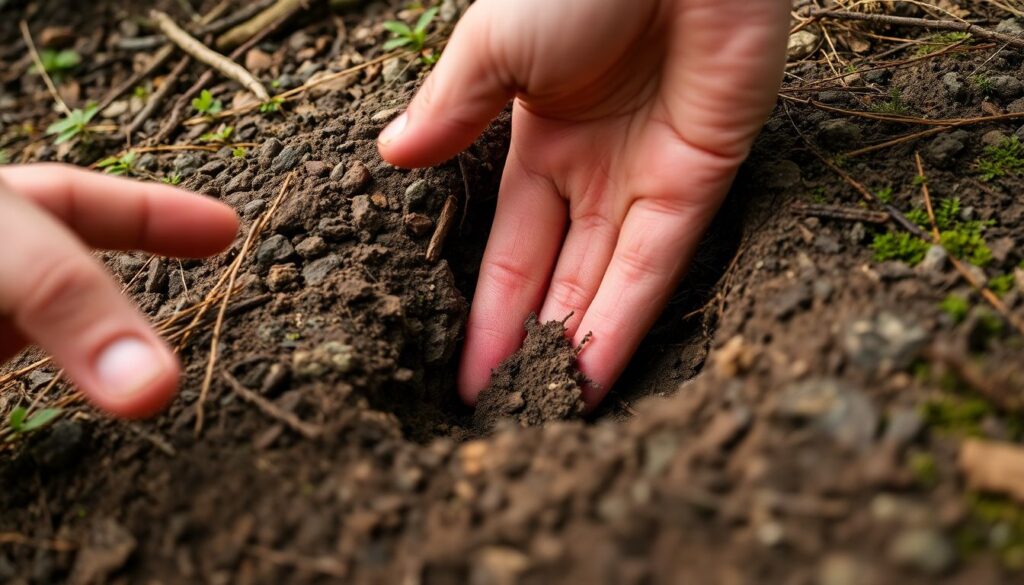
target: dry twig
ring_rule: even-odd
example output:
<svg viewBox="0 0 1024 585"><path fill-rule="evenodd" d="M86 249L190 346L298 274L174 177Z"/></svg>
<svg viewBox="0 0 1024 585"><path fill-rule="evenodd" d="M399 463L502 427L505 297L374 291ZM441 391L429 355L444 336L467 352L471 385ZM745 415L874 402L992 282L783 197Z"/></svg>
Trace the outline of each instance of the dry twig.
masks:
<svg viewBox="0 0 1024 585"><path fill-rule="evenodd" d="M321 436L324 431L322 427L301 420L295 415L280 408L259 394L246 387L231 374L225 371L222 376L232 390L244 400L252 404L269 417L276 420L305 438L311 440L315 440Z"/></svg>
<svg viewBox="0 0 1024 585"><path fill-rule="evenodd" d="M967 33L977 37L995 41L1019 48L1024 48L1024 39L1010 35L989 30L967 22L894 16L893 15L844 11L823 10L813 12L809 15L815 19L855 20L898 26L907 26L937 30L943 30Z"/></svg>
<svg viewBox="0 0 1024 585"><path fill-rule="evenodd" d="M441 251L448 234L454 222L458 205L456 196L449 195L445 202L438 220L437 225L429 243L426 253L426 260L431 263L437 262L440 258Z"/></svg>
<svg viewBox="0 0 1024 585"><path fill-rule="evenodd" d="M71 111L61 97L54 84L51 78L47 72L32 38L30 30L26 21L22 20L19 24L21 32L33 62L38 72L42 77L47 88L54 100L63 112L67 115L71 115Z"/></svg>
<svg viewBox="0 0 1024 585"><path fill-rule="evenodd" d="M247 21L229 30L217 39L216 46L221 49L227 49L239 45L279 19L288 18L304 6L305 0L278 0L277 2L257 14Z"/></svg>

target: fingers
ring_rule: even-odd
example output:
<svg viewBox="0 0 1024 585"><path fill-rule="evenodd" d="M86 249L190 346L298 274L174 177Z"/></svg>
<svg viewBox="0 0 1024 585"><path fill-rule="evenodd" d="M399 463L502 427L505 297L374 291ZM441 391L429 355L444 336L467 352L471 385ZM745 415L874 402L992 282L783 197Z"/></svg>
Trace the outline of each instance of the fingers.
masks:
<svg viewBox="0 0 1024 585"><path fill-rule="evenodd" d="M564 202L551 182L528 172L511 154L505 168L494 222L485 252L468 322L463 357L460 365L459 386L460 394L468 404L475 404L478 393L488 384L492 369L517 349L523 338L525 322L530 313L539 309L565 232L566 211Z"/></svg>
<svg viewBox="0 0 1024 585"><path fill-rule="evenodd" d="M389 125L379 136L379 149L384 159L398 167L422 167L440 164L468 147L515 94L515 85L496 62L496 56L491 52L496 44L491 37L500 24L493 22L496 2L485 2L471 7L457 26L440 60L411 103L407 111Z"/></svg>
<svg viewBox="0 0 1024 585"><path fill-rule="evenodd" d="M11 351L20 346L16 336L30 339L49 352L91 401L111 413L126 417L140 417L153 414L168 402L176 390L179 374L178 362L168 347L152 332L143 318L120 292L85 246L51 215L30 202L0 187L0 249L17 252L0 255L0 330L6 322L17 330L0 350ZM112 229L135 233L146 232L136 226L111 225Z"/></svg>
<svg viewBox="0 0 1024 585"><path fill-rule="evenodd" d="M67 225L91 246L108 249L143 249L160 255L184 257L202 257L216 253L228 246L237 235L238 218L230 207L213 199L167 186L108 176L65 165L39 164L8 167L0 171L0 179L14 191L41 206Z"/></svg>

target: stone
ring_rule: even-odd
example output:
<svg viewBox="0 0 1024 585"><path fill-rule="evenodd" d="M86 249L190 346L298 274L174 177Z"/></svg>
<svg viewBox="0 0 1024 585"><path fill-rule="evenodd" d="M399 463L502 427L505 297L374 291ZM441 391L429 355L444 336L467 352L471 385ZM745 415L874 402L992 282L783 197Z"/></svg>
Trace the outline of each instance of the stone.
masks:
<svg viewBox="0 0 1024 585"><path fill-rule="evenodd" d="M261 213L265 209L267 202L263 199L257 199L243 205L240 209L240 213L243 218L252 219Z"/></svg>
<svg viewBox="0 0 1024 585"><path fill-rule="evenodd" d="M329 175L329 179L336 181L340 180L344 177L346 170L344 163L339 163L334 166Z"/></svg>
<svg viewBox="0 0 1024 585"><path fill-rule="evenodd" d="M962 80L959 74L953 72L949 72L942 77L942 82L947 94L953 99L957 101L963 101L970 95L967 87Z"/></svg>
<svg viewBox="0 0 1024 585"><path fill-rule="evenodd" d="M352 346L336 341L329 341L309 351L297 351L293 353L292 364L292 370L299 378L315 378L320 377L331 371L343 374L352 370L355 364L354 350Z"/></svg>
<svg viewBox="0 0 1024 585"><path fill-rule="evenodd" d="M817 137L820 144L827 149L834 151L846 150L860 143L862 138L862 132L858 125L844 119L824 120L818 127Z"/></svg>
<svg viewBox="0 0 1024 585"><path fill-rule="evenodd" d="M236 192L247 191L251 189L253 184L253 173L247 169L238 174L233 176L228 182L224 188L224 194L228 195Z"/></svg>
<svg viewBox="0 0 1024 585"><path fill-rule="evenodd" d="M270 138L265 141L261 147L258 157L260 164L264 166L269 165L274 159L284 148L283 144L276 138Z"/></svg>
<svg viewBox="0 0 1024 585"><path fill-rule="evenodd" d="M343 194L349 196L362 193L373 178L366 166L360 161L355 161L347 170L341 180L340 187Z"/></svg>
<svg viewBox="0 0 1024 585"><path fill-rule="evenodd" d="M183 153L174 158L173 165L173 172L185 178L195 173L201 163L200 159L194 155L186 153Z"/></svg>
<svg viewBox="0 0 1024 585"><path fill-rule="evenodd" d="M1024 36L1024 23L1019 19L1011 17L1001 21L996 27L994 31L1001 33L1016 36Z"/></svg>
<svg viewBox="0 0 1024 585"><path fill-rule="evenodd" d="M914 528L903 531L896 536L889 547L889 557L894 563L907 568L917 570L932 576L939 576L952 569L956 562L956 552L952 545L946 537L934 529L926 528Z"/></svg>
<svg viewBox="0 0 1024 585"><path fill-rule="evenodd" d="M819 36L809 29L804 29L789 36L787 47L787 57L791 60L799 60L805 58L811 54L818 45L819 41Z"/></svg>
<svg viewBox="0 0 1024 585"><path fill-rule="evenodd" d="M818 378L795 383L781 392L775 412L779 417L806 422L830 436L839 444L858 451L865 451L871 448L879 423L879 416L873 404L863 391L846 381L834 378Z"/></svg>
<svg viewBox="0 0 1024 585"><path fill-rule="evenodd" d="M271 55L257 48L253 48L248 51L245 56L245 68L251 72L257 73L270 69L273 63Z"/></svg>
<svg viewBox="0 0 1024 585"><path fill-rule="evenodd" d="M832 553L823 559L818 568L817 585L869 585L877 583L875 570L871 565L844 553Z"/></svg>
<svg viewBox="0 0 1024 585"><path fill-rule="evenodd" d="M1004 143L1009 138L1006 134L999 130L991 130L983 135L981 140L983 145L988 146L998 146Z"/></svg>
<svg viewBox="0 0 1024 585"><path fill-rule="evenodd" d="M916 268L917 271L926 274L940 274L945 270L948 262L948 252L942 246L932 245L927 251L923 260Z"/></svg>
<svg viewBox="0 0 1024 585"><path fill-rule="evenodd" d="M306 142L298 145L285 147L281 151L273 160L270 170L273 173L280 173L290 171L298 165L304 155L309 152L310 146Z"/></svg>
<svg viewBox="0 0 1024 585"><path fill-rule="evenodd" d="M287 238L279 234L274 234L261 243L257 250L256 257L257 261L262 265L279 264L290 258L295 252L294 248Z"/></svg>
<svg viewBox="0 0 1024 585"><path fill-rule="evenodd" d="M966 144L970 137L968 132L962 130L958 130L953 132L942 134L937 137L929 143L925 150L925 157L932 163L941 168L946 168L965 150Z"/></svg>
<svg viewBox="0 0 1024 585"><path fill-rule="evenodd" d="M419 179L410 184L405 190L403 200L403 208L406 213L422 209L425 206L430 194L427 182L423 179Z"/></svg>
<svg viewBox="0 0 1024 585"><path fill-rule="evenodd" d="M892 69L877 69L865 72L864 77L865 82L872 84L881 85L887 84L892 79Z"/></svg>
<svg viewBox="0 0 1024 585"><path fill-rule="evenodd" d="M317 285L326 280L328 276L342 265L341 259L335 255L330 255L314 261L306 265L302 272L303 277L306 283L310 285Z"/></svg>
<svg viewBox="0 0 1024 585"><path fill-rule="evenodd" d="M225 161L220 160L214 160L207 163L198 169L198 173L209 176L218 176L226 167Z"/></svg>
<svg viewBox="0 0 1024 585"><path fill-rule="evenodd" d="M876 318L858 320L849 325L843 335L842 345L847 356L853 364L873 372L890 372L907 367L917 357L927 341L927 332L918 324L904 321L888 312L882 312Z"/></svg>
<svg viewBox="0 0 1024 585"><path fill-rule="evenodd" d="M421 237L433 232L434 223L432 219L422 214L416 213L409 213L402 219L407 230L414 236Z"/></svg>
<svg viewBox="0 0 1024 585"><path fill-rule="evenodd" d="M372 204L369 197L365 195L360 195L353 198L351 207L353 223L358 229L367 231L372 234L376 232L382 225L382 218L380 213Z"/></svg>
<svg viewBox="0 0 1024 585"><path fill-rule="evenodd" d="M1024 113L1024 98L1015 100L1006 106L1007 113Z"/></svg>
<svg viewBox="0 0 1024 585"><path fill-rule="evenodd" d="M385 62L382 68L381 73L383 78L386 83L399 82L403 82L408 80L411 69L410 65L399 58L393 58Z"/></svg>
<svg viewBox="0 0 1024 585"><path fill-rule="evenodd" d="M329 217L321 219L317 227L317 231L327 239L333 241L339 241L352 238L355 234L350 224L340 217Z"/></svg>
<svg viewBox="0 0 1024 585"><path fill-rule="evenodd" d="M914 441L920 434L925 426L925 421L916 409L896 407L888 414L884 440L892 444L902 447Z"/></svg>
<svg viewBox="0 0 1024 585"><path fill-rule="evenodd" d="M1010 101L1021 97L1024 93L1024 85L1018 77L1007 75L995 76L989 79L992 94L1004 100Z"/></svg>
<svg viewBox="0 0 1024 585"><path fill-rule="evenodd" d="M319 257L325 252L327 247L325 241L320 236L310 236L301 241L298 245L295 246L295 251L303 258L309 259Z"/></svg>
<svg viewBox="0 0 1024 585"><path fill-rule="evenodd" d="M150 262L145 283L145 289L146 293L163 294L166 292L168 284L168 274L165 261L159 258L155 258Z"/></svg>
<svg viewBox="0 0 1024 585"><path fill-rule="evenodd" d="M315 177L321 177L326 175L328 171L327 165L324 161L308 161L304 164L304 168L307 175Z"/></svg>
<svg viewBox="0 0 1024 585"><path fill-rule="evenodd" d="M293 263L286 264L275 264L270 268L266 282L269 289L274 292L280 292L286 290L296 283L299 277L299 271Z"/></svg>
<svg viewBox="0 0 1024 585"><path fill-rule="evenodd" d="M801 310L809 307L813 297L812 289L804 283L798 283L789 287L776 296L771 305L771 310L774 317L779 320L784 320L788 319Z"/></svg>

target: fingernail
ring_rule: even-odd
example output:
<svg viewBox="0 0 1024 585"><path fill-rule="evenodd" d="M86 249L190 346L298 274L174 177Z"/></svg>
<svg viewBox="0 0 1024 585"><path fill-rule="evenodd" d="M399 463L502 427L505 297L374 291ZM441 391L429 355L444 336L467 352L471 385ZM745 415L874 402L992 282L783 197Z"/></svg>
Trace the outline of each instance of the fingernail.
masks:
<svg viewBox="0 0 1024 585"><path fill-rule="evenodd" d="M403 113L393 120L380 134L378 140L380 144L387 145L396 139L404 130L408 121L408 113Z"/></svg>
<svg viewBox="0 0 1024 585"><path fill-rule="evenodd" d="M137 394L145 389L157 379L165 373L165 367L157 349L137 338L129 337L114 341L103 350L96 361L96 369L99 379L110 393L126 397Z"/></svg>

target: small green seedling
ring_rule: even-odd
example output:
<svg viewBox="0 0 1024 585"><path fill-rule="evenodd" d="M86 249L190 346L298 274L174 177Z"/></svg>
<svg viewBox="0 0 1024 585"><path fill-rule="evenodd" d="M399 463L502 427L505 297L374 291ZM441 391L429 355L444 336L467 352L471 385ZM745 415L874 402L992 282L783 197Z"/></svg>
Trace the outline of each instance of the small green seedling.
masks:
<svg viewBox="0 0 1024 585"><path fill-rule="evenodd" d="M29 415L28 410L24 407L18 406L10 414L8 420L8 425L16 434L26 434L41 429L53 421L61 414L62 410L58 408L51 408L40 410Z"/></svg>
<svg viewBox="0 0 1024 585"><path fill-rule="evenodd" d="M908 113L909 109L902 99L902 91L899 87L894 87L890 90L888 99L886 101L872 105L871 110L877 113L897 115L904 115Z"/></svg>
<svg viewBox="0 0 1024 585"><path fill-rule="evenodd" d="M202 90L200 96L193 99L191 103L195 111L199 114L205 116L213 116L219 113L223 110L223 105L221 101L215 98L209 90Z"/></svg>
<svg viewBox="0 0 1024 585"><path fill-rule="evenodd" d="M51 76L54 80L59 82L65 75L75 69L81 62L81 57L77 52L72 49L57 50L45 49L40 52L39 56L45 72ZM32 72L38 72L37 68L33 67Z"/></svg>
<svg viewBox="0 0 1024 585"><path fill-rule="evenodd" d="M105 173L120 176L128 176L134 174L135 169L134 166L137 160L137 154L133 151L129 151L118 157L111 157L104 159L97 164L98 168L103 169Z"/></svg>
<svg viewBox="0 0 1024 585"><path fill-rule="evenodd" d="M98 112L98 107L94 105L89 105L84 110L76 109L62 119L50 125L46 130L46 135L51 135L56 136L55 144L61 144L76 138L86 139L88 136L88 126Z"/></svg>
<svg viewBox="0 0 1024 585"><path fill-rule="evenodd" d="M875 236L871 246L874 252L874 261L881 262L893 260L901 261L911 266L919 264L924 258L929 248L929 244L923 240L905 232L890 232Z"/></svg>
<svg viewBox="0 0 1024 585"><path fill-rule="evenodd" d="M182 176L176 172L172 172L160 180L165 184L175 186L179 185L182 181Z"/></svg>
<svg viewBox="0 0 1024 585"><path fill-rule="evenodd" d="M992 261L992 252L983 237L984 230L991 225L991 222L977 221L962 222L953 228L941 232L940 244L953 256L977 266L984 267Z"/></svg>
<svg viewBox="0 0 1024 585"><path fill-rule="evenodd" d="M960 221L961 207L961 203L958 197L942 199L934 210L936 224L939 230L947 230L955 228Z"/></svg>
<svg viewBox="0 0 1024 585"><path fill-rule="evenodd" d="M969 80L976 90L983 95L990 95L993 89L991 80L986 75L973 75Z"/></svg>
<svg viewBox="0 0 1024 585"><path fill-rule="evenodd" d="M207 143L211 142L224 143L228 143L234 130L233 126L221 125L216 131L205 133L200 136L199 141Z"/></svg>
<svg viewBox="0 0 1024 585"><path fill-rule="evenodd" d="M438 8L434 7L424 12L413 27L409 27L406 23L399 21L388 21L382 24L385 29L392 33L392 38L384 44L384 51L391 51L402 47L418 52L425 48L427 30L438 13Z"/></svg>
<svg viewBox="0 0 1024 585"><path fill-rule="evenodd" d="M280 111L285 101L283 97L275 96L268 101L261 104L259 109L261 113L268 114L275 113Z"/></svg>
<svg viewBox="0 0 1024 585"><path fill-rule="evenodd" d="M137 85L133 90L133 95L137 98L143 100L147 99L150 95L150 90L147 86L143 85Z"/></svg>
<svg viewBox="0 0 1024 585"><path fill-rule="evenodd" d="M961 296L954 294L949 294L940 304L940 309L952 318L955 323L960 323L967 317L970 307L968 300Z"/></svg>
<svg viewBox="0 0 1024 585"><path fill-rule="evenodd" d="M888 204L892 202L893 198L894 191L891 186L887 186L878 190L875 195L878 200L883 203Z"/></svg>
<svg viewBox="0 0 1024 585"><path fill-rule="evenodd" d="M1004 140L999 144L987 147L982 157L978 159L975 165L980 174L980 180L987 182L1000 177L1024 172L1024 146L1016 135Z"/></svg>
<svg viewBox="0 0 1024 585"><path fill-rule="evenodd" d="M1014 288L1015 278L1013 272L989 279L988 288L1001 297L1009 293Z"/></svg>
<svg viewBox="0 0 1024 585"><path fill-rule="evenodd" d="M242 159L246 157L247 153L246 148L240 146L236 146L232 151L232 156L237 159Z"/></svg>

